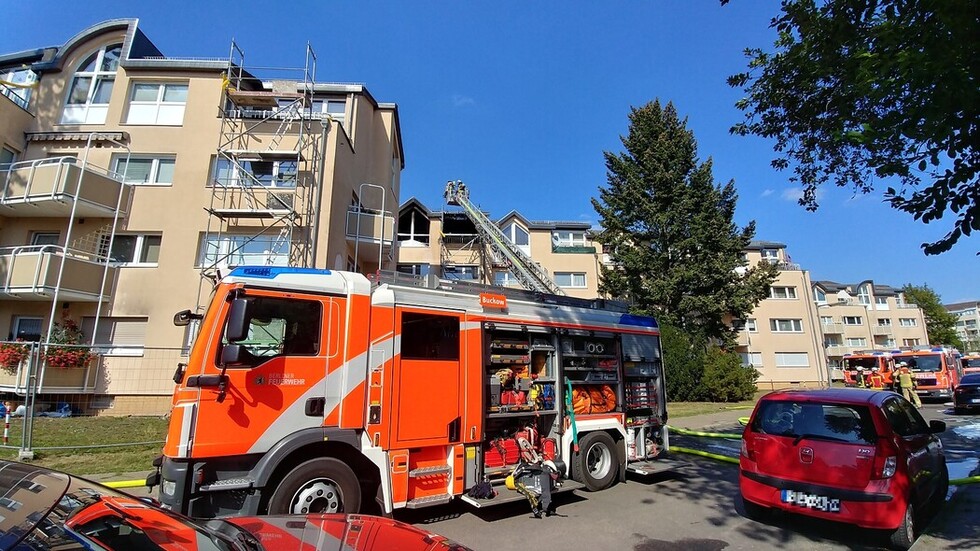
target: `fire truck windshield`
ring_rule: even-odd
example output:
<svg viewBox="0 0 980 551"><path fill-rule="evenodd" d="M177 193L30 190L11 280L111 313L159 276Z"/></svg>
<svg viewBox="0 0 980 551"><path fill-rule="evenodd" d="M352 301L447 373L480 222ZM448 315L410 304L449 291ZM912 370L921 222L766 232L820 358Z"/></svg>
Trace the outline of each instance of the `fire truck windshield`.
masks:
<svg viewBox="0 0 980 551"><path fill-rule="evenodd" d="M909 358L908 359L904 358L896 359L896 361L907 361L911 370L915 371L936 372L941 371L943 368L941 356L937 354L935 355L922 355Z"/></svg>
<svg viewBox="0 0 980 551"><path fill-rule="evenodd" d="M878 366L878 357L857 357L855 358L844 358L845 368L850 369L855 369L859 367L870 370Z"/></svg>

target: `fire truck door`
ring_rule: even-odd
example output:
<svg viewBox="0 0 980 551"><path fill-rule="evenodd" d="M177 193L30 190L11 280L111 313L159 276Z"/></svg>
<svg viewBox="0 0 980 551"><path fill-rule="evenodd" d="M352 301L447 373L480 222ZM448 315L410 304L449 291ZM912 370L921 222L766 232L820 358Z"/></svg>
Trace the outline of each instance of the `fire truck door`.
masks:
<svg viewBox="0 0 980 551"><path fill-rule="evenodd" d="M396 413L393 418L391 438L395 446L412 447L460 442L462 437L461 332L462 314L442 311L438 313L400 309L396 315L396 327L400 329L400 355L394 379L394 407Z"/></svg>

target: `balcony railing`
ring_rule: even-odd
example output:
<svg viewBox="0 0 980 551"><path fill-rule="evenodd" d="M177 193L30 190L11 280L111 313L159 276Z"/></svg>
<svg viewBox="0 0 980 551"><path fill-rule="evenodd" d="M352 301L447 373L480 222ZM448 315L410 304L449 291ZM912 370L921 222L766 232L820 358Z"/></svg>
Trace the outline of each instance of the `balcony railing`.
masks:
<svg viewBox="0 0 980 551"><path fill-rule="evenodd" d="M114 280L116 268L105 264L105 259L85 252L52 245L0 248L0 297L34 300L52 300L57 289L58 300L91 302L103 300L103 277L107 283ZM59 287L59 273L61 278Z"/></svg>
<svg viewBox="0 0 980 551"><path fill-rule="evenodd" d="M903 309L919 309L919 306L916 304L898 304L898 308Z"/></svg>
<svg viewBox="0 0 980 551"><path fill-rule="evenodd" d="M843 323L837 322L833 322L829 323L821 323L822 330L824 334L843 334L845 329Z"/></svg>
<svg viewBox="0 0 980 551"><path fill-rule="evenodd" d="M388 214L370 210L350 208L347 213L346 226L346 235L349 241L358 241L366 243L390 245L395 237L394 224L394 217Z"/></svg>
<svg viewBox="0 0 980 551"><path fill-rule="evenodd" d="M74 157L58 157L13 163L6 172L0 172L3 186L0 196L0 214L9 217L68 216L85 217L113 217L118 209L121 217L129 205L130 186L120 181L115 174L90 164L84 165Z"/></svg>
<svg viewBox="0 0 980 551"><path fill-rule="evenodd" d="M891 326L879 325L873 325L872 328L872 334L876 336L882 335L880 336L891 335L893 332Z"/></svg>
<svg viewBox="0 0 980 551"><path fill-rule="evenodd" d="M742 331L736 332L736 346L749 346L750 342L750 335L748 331Z"/></svg>
<svg viewBox="0 0 980 551"><path fill-rule="evenodd" d="M563 245L552 243L552 253L565 254L593 254L597 251L594 246L582 245Z"/></svg>

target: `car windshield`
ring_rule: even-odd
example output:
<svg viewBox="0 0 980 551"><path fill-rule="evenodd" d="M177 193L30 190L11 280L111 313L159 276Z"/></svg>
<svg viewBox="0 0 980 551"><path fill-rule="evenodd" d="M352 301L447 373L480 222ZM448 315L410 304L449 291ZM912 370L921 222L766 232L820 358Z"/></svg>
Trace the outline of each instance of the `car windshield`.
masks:
<svg viewBox="0 0 980 551"><path fill-rule="evenodd" d="M844 361L845 367L849 369L854 369L861 367L867 370L870 370L878 366L879 359L876 357L856 357L852 358L845 358Z"/></svg>
<svg viewBox="0 0 980 551"><path fill-rule="evenodd" d="M968 374L963 377L960 382L962 384L980 384L980 373L974 373L972 374Z"/></svg>
<svg viewBox="0 0 980 551"><path fill-rule="evenodd" d="M932 355L924 355L900 357L896 357L896 362L906 362L912 371L921 371L936 372L942 370L942 359L940 355L936 354Z"/></svg>
<svg viewBox="0 0 980 551"><path fill-rule="evenodd" d="M751 427L754 432L789 437L796 439L807 438L855 444L875 444L877 436L869 410L866 406L789 400L762 400Z"/></svg>
<svg viewBox="0 0 980 551"><path fill-rule="evenodd" d="M964 360L964 367L971 368L980 368L980 359L968 359Z"/></svg>
<svg viewBox="0 0 980 551"><path fill-rule="evenodd" d="M69 551L99 548L114 550L151 550L170 549L175 541L183 541L199 551L232 551L238 549L248 549L249 545L236 545L236 537L209 529L187 518L126 495L85 480L19 463L3 462L0 466L0 535L0 549L15 548L19 551L56 549Z"/></svg>

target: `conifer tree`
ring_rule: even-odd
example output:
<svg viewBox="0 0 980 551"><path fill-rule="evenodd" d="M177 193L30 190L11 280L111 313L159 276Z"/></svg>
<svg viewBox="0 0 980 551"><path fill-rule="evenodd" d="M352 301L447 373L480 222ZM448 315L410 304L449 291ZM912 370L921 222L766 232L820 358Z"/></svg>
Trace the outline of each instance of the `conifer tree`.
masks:
<svg viewBox="0 0 980 551"><path fill-rule="evenodd" d="M734 334L730 325L731 320L743 318L767 295L769 284L775 279L776 267L766 262L748 268L742 254L755 233L754 220L741 229L733 221L737 198L733 180L722 186L714 183L711 160L699 162L695 138L670 102L663 107L658 100L630 111L628 135L621 138L625 150L620 153L606 152L607 186L599 188L599 198L591 200L600 218L597 239L610 254L613 265L602 269L601 292L628 301L636 312L655 316L700 340L715 338L730 344Z"/></svg>

